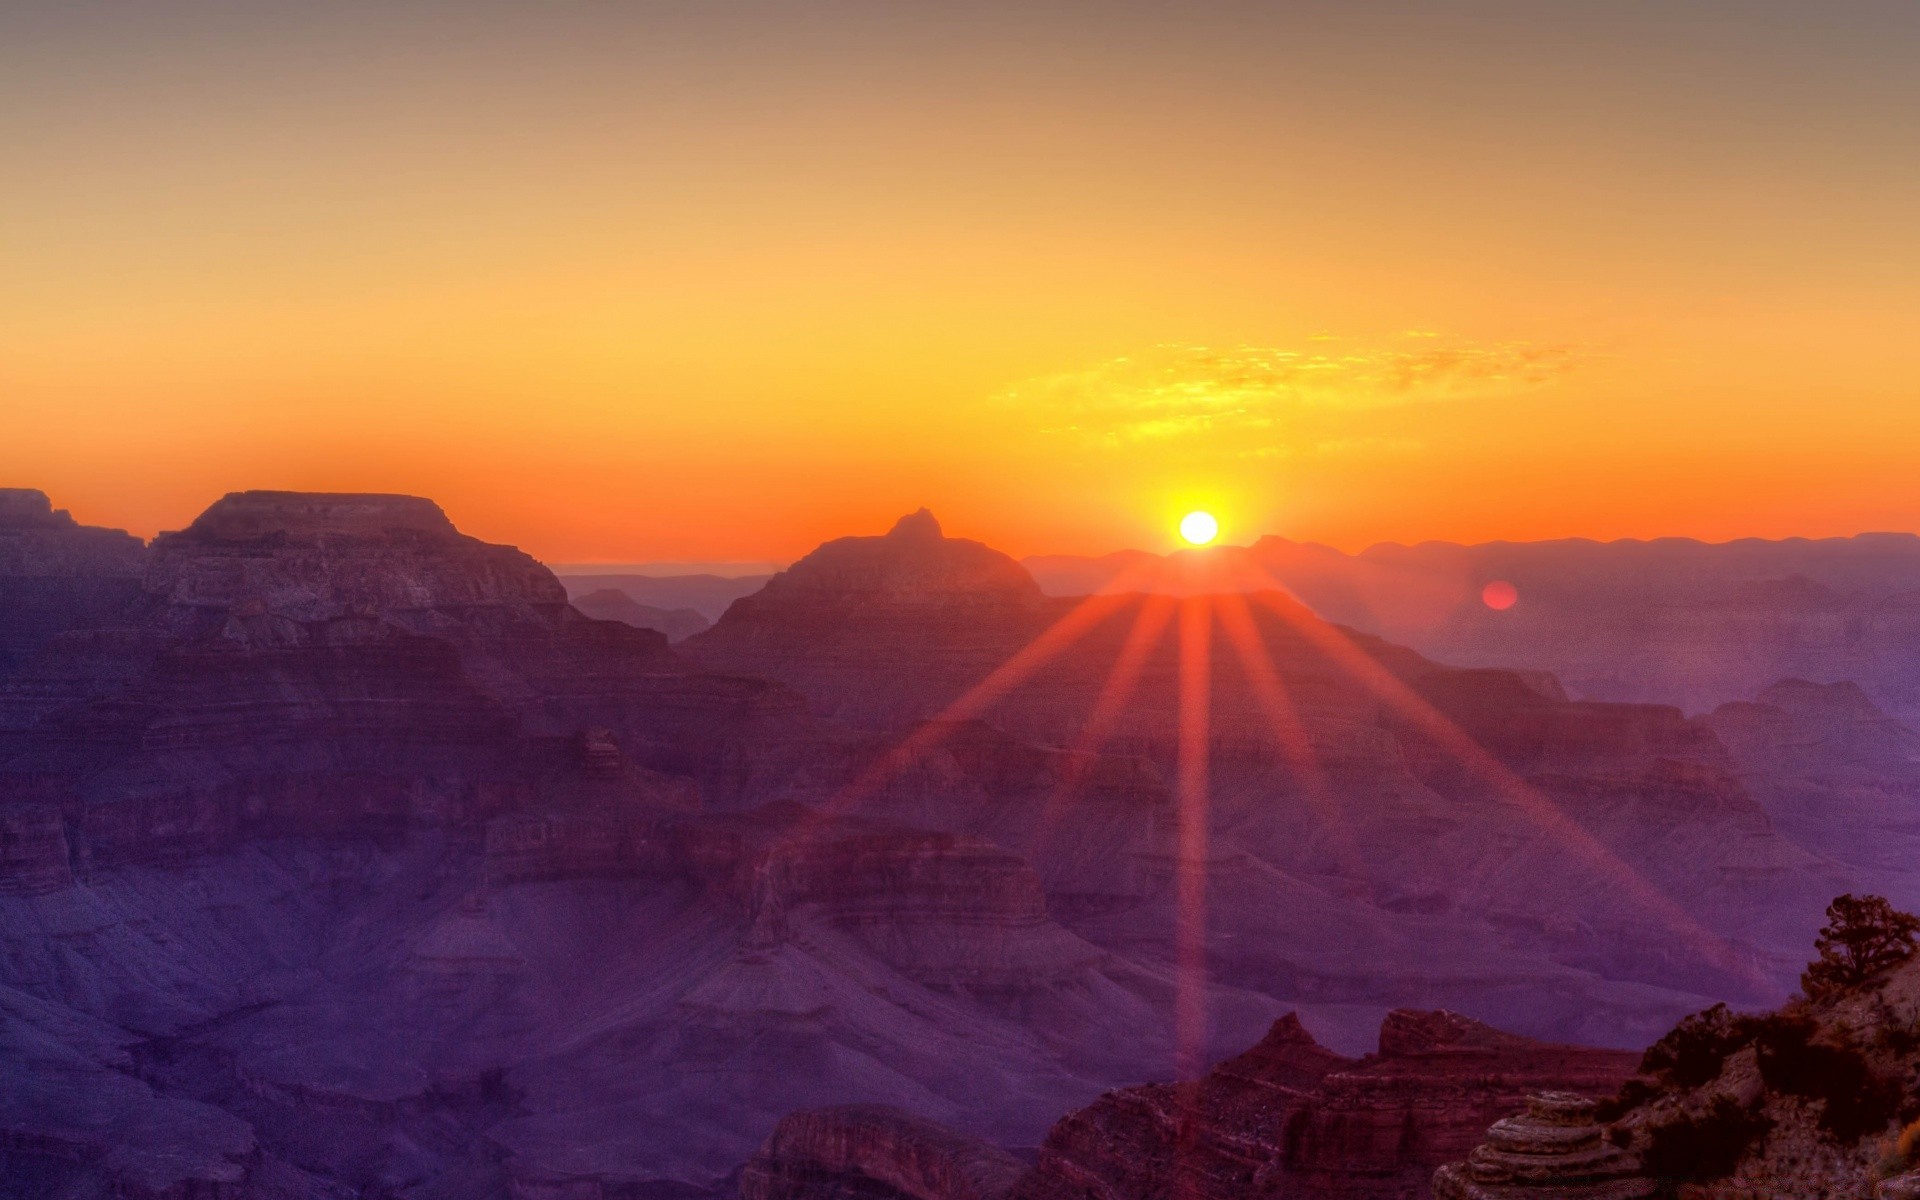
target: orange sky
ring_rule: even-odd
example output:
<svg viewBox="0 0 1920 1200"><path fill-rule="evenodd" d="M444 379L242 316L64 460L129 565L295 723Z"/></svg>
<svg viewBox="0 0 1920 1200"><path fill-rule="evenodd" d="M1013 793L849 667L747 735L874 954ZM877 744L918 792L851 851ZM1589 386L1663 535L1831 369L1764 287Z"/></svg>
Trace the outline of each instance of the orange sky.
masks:
<svg viewBox="0 0 1920 1200"><path fill-rule="evenodd" d="M107 16L80 5L7 5L0 28L0 484L42 487L83 519L150 533L182 524L220 492L243 487L398 490L435 496L465 530L559 561L781 560L927 503L958 531L1020 553L1168 546L1178 511L1211 505L1236 542L1268 531L1356 548L1376 540L1825 534L1920 527L1920 161L1911 139L1920 111L1920 5L1604 4L818 5L156 4Z"/></svg>

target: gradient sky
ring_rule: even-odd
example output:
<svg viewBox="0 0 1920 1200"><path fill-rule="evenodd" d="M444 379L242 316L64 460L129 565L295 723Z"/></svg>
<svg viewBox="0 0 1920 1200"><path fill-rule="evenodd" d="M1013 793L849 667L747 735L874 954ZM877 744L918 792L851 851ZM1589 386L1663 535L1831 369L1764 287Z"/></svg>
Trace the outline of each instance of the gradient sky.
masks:
<svg viewBox="0 0 1920 1200"><path fill-rule="evenodd" d="M1273 532L1355 548L1377 540L1828 534L1920 527L1920 3L1806 3L618 4L177 3L0 5L0 483L42 487L82 519L154 533L242 486L405 491L435 496L465 530L558 561L783 559L927 503L950 527L1018 553L1166 546L1185 507L1214 506L1231 541Z"/></svg>

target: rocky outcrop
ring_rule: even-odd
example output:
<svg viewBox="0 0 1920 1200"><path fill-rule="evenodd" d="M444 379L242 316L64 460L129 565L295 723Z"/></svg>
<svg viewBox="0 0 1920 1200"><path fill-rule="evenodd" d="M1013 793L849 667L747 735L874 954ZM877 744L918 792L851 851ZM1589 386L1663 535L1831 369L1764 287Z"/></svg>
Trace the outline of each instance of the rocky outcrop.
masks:
<svg viewBox="0 0 1920 1200"><path fill-rule="evenodd" d="M56 637L69 630L116 623L136 596L145 560L145 544L125 531L80 525L64 510L54 510L46 494L35 490L0 488L0 681L4 681Z"/></svg>
<svg viewBox="0 0 1920 1200"><path fill-rule="evenodd" d="M1661 1195L1677 1194L1698 1200L1747 1200L1752 1197L1828 1197L1851 1200L1904 1193L1906 1176L1920 1166L1920 1106L1913 1100L1913 1081L1920 1076L1920 960L1884 951L1891 965L1846 981L1828 979L1811 998L1799 997L1772 1013L1736 1014L1723 1005L1689 1016L1645 1053L1640 1072L1606 1105L1608 1142L1629 1153ZM1489 1156L1478 1155L1467 1164L1467 1177Z"/></svg>
<svg viewBox="0 0 1920 1200"><path fill-rule="evenodd" d="M784 1118L742 1170L739 1185L740 1200L1001 1200L1025 1168L1018 1160L1001 1149L889 1107L874 1105L849 1105L797 1113Z"/></svg>
<svg viewBox="0 0 1920 1200"><path fill-rule="evenodd" d="M1465 1162L1446 1164L1435 1174L1434 1200L1642 1200L1656 1195L1656 1184L1642 1174L1637 1158L1608 1141L1596 1118L1594 1101L1586 1096L1549 1092L1530 1097L1524 1113L1497 1121Z"/></svg>
<svg viewBox="0 0 1920 1200"><path fill-rule="evenodd" d="M1065 1116L1049 1131L1035 1167L1023 1177L1013 1193L1020 1200L1127 1200L1142 1196L1179 1195L1201 1198L1255 1195L1275 1177L1289 1123L1310 1104L1317 1088L1329 1073L1354 1062L1322 1048L1291 1013L1280 1019L1254 1049L1220 1064L1195 1083L1152 1084L1107 1093L1086 1109Z"/></svg>
<svg viewBox="0 0 1920 1200"><path fill-rule="evenodd" d="M1325 1080L1314 1102L1289 1134L1290 1151L1283 1172L1293 1195L1313 1200L1417 1194L1437 1166L1470 1150L1490 1122L1512 1110L1534 1091L1560 1089L1595 1097L1612 1093L1633 1070L1637 1057L1629 1052L1544 1043L1511 1035L1448 1012L1395 1012L1382 1025L1379 1054Z"/></svg>
<svg viewBox="0 0 1920 1200"><path fill-rule="evenodd" d="M1477 1145L1487 1124L1541 1088L1577 1089L1590 1096L1612 1092L1633 1069L1633 1054L1549 1044L1509 1035L1447 1012L1395 1011L1383 1022L1378 1053L1355 1061L1320 1048L1292 1016L1282 1019L1260 1045L1191 1083L1149 1086L1108 1094L1090 1108L1062 1120L1049 1135L1038 1164L1015 1192L1026 1200L1186 1195L1197 1199L1266 1196L1314 1200L1368 1200L1425 1196L1435 1168Z"/></svg>

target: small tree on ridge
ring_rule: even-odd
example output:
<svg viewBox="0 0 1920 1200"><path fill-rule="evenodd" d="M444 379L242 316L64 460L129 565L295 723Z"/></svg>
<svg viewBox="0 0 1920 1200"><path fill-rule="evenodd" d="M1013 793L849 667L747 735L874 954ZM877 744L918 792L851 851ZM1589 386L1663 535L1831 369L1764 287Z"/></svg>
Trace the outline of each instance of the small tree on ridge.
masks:
<svg viewBox="0 0 1920 1200"><path fill-rule="evenodd" d="M1810 999L1818 999L1855 987L1883 970L1908 960L1916 953L1916 937L1920 935L1920 918L1894 908L1884 897L1869 895L1856 897L1850 894L1837 897L1826 909L1827 922L1814 944L1818 955L1802 975L1802 989Z"/></svg>

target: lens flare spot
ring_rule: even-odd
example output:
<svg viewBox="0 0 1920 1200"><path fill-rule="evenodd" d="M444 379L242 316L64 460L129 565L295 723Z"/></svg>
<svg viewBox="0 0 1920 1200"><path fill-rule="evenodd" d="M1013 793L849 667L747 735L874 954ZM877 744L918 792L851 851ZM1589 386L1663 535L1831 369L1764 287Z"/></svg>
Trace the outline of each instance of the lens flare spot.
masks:
<svg viewBox="0 0 1920 1200"><path fill-rule="evenodd" d="M1219 528L1218 522L1212 514L1204 511L1193 511L1184 516L1179 523L1179 531L1182 538L1191 545L1202 546L1210 543L1218 536Z"/></svg>
<svg viewBox="0 0 1920 1200"><path fill-rule="evenodd" d="M1484 586L1481 597L1486 606L1497 611L1503 611L1512 608L1518 600L1517 588L1510 582L1503 580L1493 580Z"/></svg>

